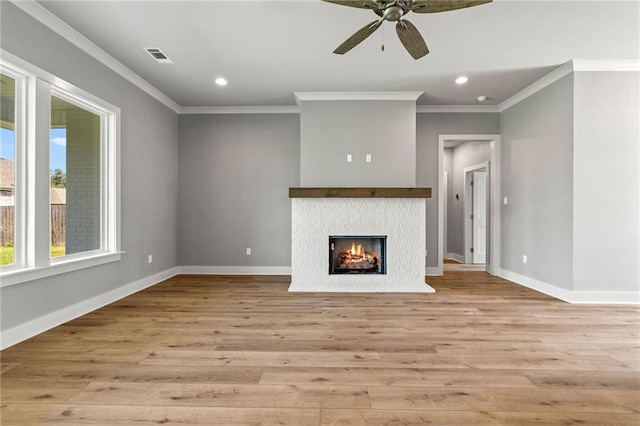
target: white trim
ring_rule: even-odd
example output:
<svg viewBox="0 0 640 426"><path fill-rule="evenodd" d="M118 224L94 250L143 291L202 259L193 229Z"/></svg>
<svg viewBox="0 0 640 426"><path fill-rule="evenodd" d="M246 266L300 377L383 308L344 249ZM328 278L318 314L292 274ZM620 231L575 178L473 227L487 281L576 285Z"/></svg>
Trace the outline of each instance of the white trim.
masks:
<svg viewBox="0 0 640 426"><path fill-rule="evenodd" d="M233 106L229 107L207 106L202 107L192 106L181 106L141 77L34 0L10 0L19 8L112 70L174 111L179 114L219 114L242 113L300 113L292 106L276 106L254 107ZM462 113L493 113L502 112L548 86L573 71L640 71L640 60L591 60L575 59L569 61L498 105L417 105L417 113L439 113L443 112ZM293 92L298 106L301 101L314 100L416 100L425 92Z"/></svg>
<svg viewBox="0 0 640 426"><path fill-rule="evenodd" d="M573 72L595 71L606 72L620 72L629 71L636 72L640 71L640 60L591 60L575 59L567 62L511 97L499 104L498 108L499 112L502 112L536 93L559 80L565 76Z"/></svg>
<svg viewBox="0 0 640 426"><path fill-rule="evenodd" d="M184 106L179 108L178 113L182 115L199 114L300 114L300 106ZM416 110L416 114L425 113L500 113L499 105L417 105Z"/></svg>
<svg viewBox="0 0 640 426"><path fill-rule="evenodd" d="M449 203L448 199L449 195L449 171L443 171L443 177L442 175L443 183L442 187L443 191L443 198L442 196L443 204L443 227L444 233L448 235L448 223ZM443 238L443 253L448 253L448 238ZM428 262L428 259L425 260Z"/></svg>
<svg viewBox="0 0 640 426"><path fill-rule="evenodd" d="M472 245L470 227L470 214L472 210L470 192L470 185L467 174L474 171L479 171L484 169L487 174L487 177L490 181L490 162L488 161L482 163L470 166L463 169L463 176L462 178L464 183L463 192L463 247L464 259L463 263L469 264L473 264L473 258L470 251ZM487 208L491 214L490 194L489 187L487 187L487 193L489 196L487 202ZM490 240L487 237L487 242ZM491 183L489 180L489 186Z"/></svg>
<svg viewBox="0 0 640 426"><path fill-rule="evenodd" d="M181 107L178 112L180 114L300 114L300 108L297 106L191 106L189 107Z"/></svg>
<svg viewBox="0 0 640 426"><path fill-rule="evenodd" d="M511 107L531 96L569 74L573 72L573 62L569 61L538 80L524 89L499 104L499 111L502 112Z"/></svg>
<svg viewBox="0 0 640 426"><path fill-rule="evenodd" d="M499 105L417 105L416 113L499 113L500 109Z"/></svg>
<svg viewBox="0 0 640 426"><path fill-rule="evenodd" d="M114 262L120 261L122 252L116 253L101 253L93 256L89 256L85 253L81 253L85 256L68 260L60 257L60 260L47 265L3 271L0 281L0 288L12 286L34 280L41 279L78 270Z"/></svg>
<svg viewBox="0 0 640 426"><path fill-rule="evenodd" d="M177 274L177 268L171 268L164 271L122 286L105 293L77 303L59 310L34 319L7 330L1 333L0 342L0 349L5 349L27 339L44 332L64 323L115 302L123 298L173 277Z"/></svg>
<svg viewBox="0 0 640 426"><path fill-rule="evenodd" d="M500 188L501 176L501 134L486 134L454 135L440 134L438 141L438 214L438 275L443 275L444 235L444 191L442 190L444 165L444 143L449 140L470 141L487 141L491 143L490 156L490 179L489 194L491 214L489 220L489 257L486 271L496 276L500 270L501 248L501 229L500 214L501 208L500 204L501 196Z"/></svg>
<svg viewBox="0 0 640 426"><path fill-rule="evenodd" d="M635 59L633 60L585 60L580 59L576 60L573 60L573 71L595 71L616 72L633 71L635 72L640 71L640 60Z"/></svg>
<svg viewBox="0 0 640 426"><path fill-rule="evenodd" d="M12 264L0 266L0 274L22 268L28 258L27 251L28 231L34 227L33 222L29 222L28 197L27 185L29 184L27 165L29 156L32 152L29 148L29 137L32 130L29 126L30 122L27 119L34 90L34 76L10 63L4 61L0 54L0 73L14 79L15 88L14 125L14 257Z"/></svg>
<svg viewBox="0 0 640 426"><path fill-rule="evenodd" d="M635 305L640 305L640 292L614 292L596 291L592 292L586 291L572 291L573 298L570 303L577 304L612 304Z"/></svg>
<svg viewBox="0 0 640 426"><path fill-rule="evenodd" d="M457 261L461 263L464 263L464 256L454 253L447 253L446 256L447 259L452 259Z"/></svg>
<svg viewBox="0 0 640 426"><path fill-rule="evenodd" d="M17 184L24 183L17 188L17 213L16 224L21 227L16 229L17 243L15 263L9 267L0 269L1 282L0 287L4 287L120 260L120 176L119 151L120 137L119 128L120 108L93 95L10 53L0 50L0 68L19 73L25 79L27 94L26 104L21 106L22 119L26 128L26 137L18 147L16 161ZM57 97L99 116L101 124L100 160L101 204L100 243L101 249L50 259L50 226L49 189L50 185L49 164L49 139L52 95ZM16 139L25 136L17 134Z"/></svg>
<svg viewBox="0 0 640 426"><path fill-rule="evenodd" d="M178 114L180 107L178 104L148 82L106 52L48 10L34 0L12 0L13 5L14 4L26 13L40 22L68 41L112 70Z"/></svg>
<svg viewBox="0 0 640 426"><path fill-rule="evenodd" d="M180 266L178 269L180 274L203 275L291 275L291 266L225 266Z"/></svg>
<svg viewBox="0 0 640 426"><path fill-rule="evenodd" d="M377 101L416 101L425 92L293 92L298 105L303 101L352 101L356 100Z"/></svg>
<svg viewBox="0 0 640 426"><path fill-rule="evenodd" d="M572 291L564 289L554 285L506 270L502 269L499 276L518 284L572 304L613 304L636 305L640 305L640 292L610 292L598 291L594 292L584 291Z"/></svg>
<svg viewBox="0 0 640 426"><path fill-rule="evenodd" d="M526 287L540 292L547 295L561 300L567 302L571 302L571 291L538 280L503 269L500 272L499 276L503 278Z"/></svg>
<svg viewBox="0 0 640 426"><path fill-rule="evenodd" d="M76 99L83 104L100 112L107 110L114 110L119 112L120 108L105 100L60 78L44 69L13 54L3 49L0 49L0 59L8 69L21 70L23 74L27 73L27 77L33 77L43 81L57 88L68 92L72 95L72 99Z"/></svg>

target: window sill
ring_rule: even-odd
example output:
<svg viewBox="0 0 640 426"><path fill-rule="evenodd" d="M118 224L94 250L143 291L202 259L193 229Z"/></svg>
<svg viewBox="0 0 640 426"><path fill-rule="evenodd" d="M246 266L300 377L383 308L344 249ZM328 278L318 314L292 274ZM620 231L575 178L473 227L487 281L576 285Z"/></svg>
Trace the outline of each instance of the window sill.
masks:
<svg viewBox="0 0 640 426"><path fill-rule="evenodd" d="M81 258L61 261L44 266L10 270L0 273L0 288L7 287L18 284L74 271L88 268L108 263L119 261L123 252L111 252L109 253L102 253L90 256L86 256Z"/></svg>

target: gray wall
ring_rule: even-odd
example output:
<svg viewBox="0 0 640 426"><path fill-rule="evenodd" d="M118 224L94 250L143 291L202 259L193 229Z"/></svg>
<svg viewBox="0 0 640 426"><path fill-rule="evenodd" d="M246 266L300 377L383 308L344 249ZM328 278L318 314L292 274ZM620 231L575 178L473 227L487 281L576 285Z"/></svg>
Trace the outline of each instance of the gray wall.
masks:
<svg viewBox="0 0 640 426"><path fill-rule="evenodd" d="M5 330L151 275L177 266L177 193L178 119L175 113L124 79L43 26L8 2L3 2L0 30L1 48L121 108L122 116L121 126L122 230L122 249L126 252L118 262L7 287L1 289L1 327ZM153 264L147 264L147 254L153 254Z"/></svg>
<svg viewBox="0 0 640 426"><path fill-rule="evenodd" d="M287 189L299 186L299 162L300 120L298 114L241 114L237 115L180 115L179 182L180 205L179 220L179 264L185 266L291 266L291 205ZM252 256L247 256L245 250L252 247Z"/></svg>
<svg viewBox="0 0 640 426"><path fill-rule="evenodd" d="M452 163L449 176L450 188L448 199L448 228L447 226L448 253L453 253L458 255L464 257L464 190L465 182L464 169L471 166L490 161L490 142L475 141L471 141L460 144L452 150ZM459 194L459 199L454 198L456 194Z"/></svg>
<svg viewBox="0 0 640 426"><path fill-rule="evenodd" d="M575 123L573 200L574 204L573 227L573 268L574 290L589 291L638 291L640 286L640 214L639 210L640 182L640 129L638 125L640 114L639 102L640 84L640 72L578 72L574 74L575 93Z"/></svg>
<svg viewBox="0 0 640 426"><path fill-rule="evenodd" d="M300 186L311 187L416 187L416 101L302 101L301 105L300 144ZM365 154L372 154L372 163L365 163ZM347 154L353 154L353 163L347 163L346 158Z"/></svg>
<svg viewBox="0 0 640 426"><path fill-rule="evenodd" d="M573 210L573 73L563 78L503 112L501 116L502 150L502 197L508 197L509 205L502 205L501 219L502 269L513 272L569 290L572 288ZM522 255L528 255L528 264L522 262Z"/></svg>
<svg viewBox="0 0 640 426"><path fill-rule="evenodd" d="M417 187L432 187L432 198L427 200L427 267L437 267L438 239L438 222L437 218L438 210L437 202L438 198L438 140L440 134L498 134L500 129L499 113L422 113L417 115L417 152L416 159Z"/></svg>

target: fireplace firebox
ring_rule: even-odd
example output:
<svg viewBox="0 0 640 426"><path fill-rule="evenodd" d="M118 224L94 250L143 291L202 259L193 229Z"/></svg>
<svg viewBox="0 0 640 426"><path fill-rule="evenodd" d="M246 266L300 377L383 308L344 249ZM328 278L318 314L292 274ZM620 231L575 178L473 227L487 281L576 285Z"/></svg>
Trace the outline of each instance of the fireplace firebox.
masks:
<svg viewBox="0 0 640 426"><path fill-rule="evenodd" d="M329 236L329 274L386 274L386 236Z"/></svg>

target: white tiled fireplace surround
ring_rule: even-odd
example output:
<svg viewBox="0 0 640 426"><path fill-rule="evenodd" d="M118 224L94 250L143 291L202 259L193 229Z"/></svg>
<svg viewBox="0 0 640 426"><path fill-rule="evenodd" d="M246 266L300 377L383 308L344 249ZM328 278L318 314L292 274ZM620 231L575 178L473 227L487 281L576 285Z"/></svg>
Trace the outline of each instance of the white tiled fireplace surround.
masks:
<svg viewBox="0 0 640 426"><path fill-rule="evenodd" d="M434 293L434 289L425 283L425 234L426 202L425 198L292 198L292 281L289 291L296 292L397 292ZM387 273L383 275L359 274L329 275L328 265L329 251L329 236L350 235L357 236L376 235L387 236Z"/></svg>

